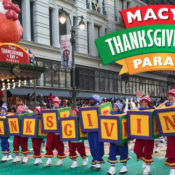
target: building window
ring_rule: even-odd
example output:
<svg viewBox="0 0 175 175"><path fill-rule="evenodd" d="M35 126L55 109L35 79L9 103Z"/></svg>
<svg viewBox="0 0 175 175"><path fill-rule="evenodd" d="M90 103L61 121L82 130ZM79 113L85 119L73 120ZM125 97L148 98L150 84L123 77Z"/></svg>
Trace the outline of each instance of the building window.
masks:
<svg viewBox="0 0 175 175"><path fill-rule="evenodd" d="M61 69L60 72L60 88L65 88L66 86L66 79L65 81L66 74L65 70Z"/></svg>
<svg viewBox="0 0 175 175"><path fill-rule="evenodd" d="M98 26L94 26L94 41L98 38L100 37L100 27ZM98 52L95 46L95 56L98 56Z"/></svg>
<svg viewBox="0 0 175 175"><path fill-rule="evenodd" d="M57 64L53 64L52 67L53 67L52 72L53 77L52 75L53 78L53 87L57 87L58 89L59 85L59 65Z"/></svg>
<svg viewBox="0 0 175 175"><path fill-rule="evenodd" d="M52 64L48 63L45 63L45 66L47 70L46 69L45 76L45 86L47 86L51 87L52 85Z"/></svg>
<svg viewBox="0 0 175 175"><path fill-rule="evenodd" d="M49 8L49 24L50 38L50 45L53 45L53 34L52 29L53 31L52 20L52 15L53 9L51 8Z"/></svg>
<svg viewBox="0 0 175 175"><path fill-rule="evenodd" d="M34 12L34 4L35 2L34 1L30 1L30 15L31 29L31 41L34 41L34 18L33 20Z"/></svg>
<svg viewBox="0 0 175 175"><path fill-rule="evenodd" d="M86 8L89 9L90 9L90 4L89 0L86 0Z"/></svg>
<svg viewBox="0 0 175 175"><path fill-rule="evenodd" d="M67 33L67 25L66 21L63 25L59 20L59 31L60 37L62 35L66 35ZM59 11L59 17L61 15Z"/></svg>
<svg viewBox="0 0 175 175"><path fill-rule="evenodd" d="M90 53L89 40L89 22L87 22L87 51L89 55Z"/></svg>

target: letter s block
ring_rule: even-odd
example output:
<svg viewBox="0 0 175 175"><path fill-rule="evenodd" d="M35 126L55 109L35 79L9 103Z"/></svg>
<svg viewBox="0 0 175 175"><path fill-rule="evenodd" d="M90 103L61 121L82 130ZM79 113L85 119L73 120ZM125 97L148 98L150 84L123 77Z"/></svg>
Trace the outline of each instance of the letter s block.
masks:
<svg viewBox="0 0 175 175"><path fill-rule="evenodd" d="M42 110L41 112L41 116L42 132L45 133L59 133L58 115L58 110Z"/></svg>
<svg viewBox="0 0 175 175"><path fill-rule="evenodd" d="M154 110L145 110L143 111L128 111L127 113L128 125L128 136L129 138L140 139L151 140L156 138L159 137L159 132L156 127L157 127L155 117Z"/></svg>
<svg viewBox="0 0 175 175"><path fill-rule="evenodd" d="M37 120L35 116L24 116L22 117L21 126L21 137L28 137L35 138L37 133Z"/></svg>
<svg viewBox="0 0 175 175"><path fill-rule="evenodd" d="M99 108L97 107L82 107L84 108L80 108L80 122L82 130L82 132L98 132L98 120Z"/></svg>
<svg viewBox="0 0 175 175"><path fill-rule="evenodd" d="M108 142L113 143L122 144L128 141L127 126L126 128L127 123L127 119L126 114L113 115L109 114L111 115L99 115L99 121L98 119L99 125L99 140L103 142Z"/></svg>
<svg viewBox="0 0 175 175"><path fill-rule="evenodd" d="M175 108L170 107L168 108L164 108L155 110L155 113L158 124L158 127L161 135L166 136L175 136Z"/></svg>

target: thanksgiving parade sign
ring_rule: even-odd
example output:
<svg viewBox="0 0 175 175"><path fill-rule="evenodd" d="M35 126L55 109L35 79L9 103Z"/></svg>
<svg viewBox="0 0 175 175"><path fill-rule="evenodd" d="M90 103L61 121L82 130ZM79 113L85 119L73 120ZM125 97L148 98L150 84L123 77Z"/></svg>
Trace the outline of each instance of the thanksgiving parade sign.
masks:
<svg viewBox="0 0 175 175"><path fill-rule="evenodd" d="M126 29L120 30L102 37L98 38L95 42L103 65L107 65L115 62L123 66L120 72L120 75L128 72L131 75L143 72L149 71L168 70L175 71L175 9L175 5L149 5L147 6L136 7L130 9L122 10L121 13Z"/></svg>

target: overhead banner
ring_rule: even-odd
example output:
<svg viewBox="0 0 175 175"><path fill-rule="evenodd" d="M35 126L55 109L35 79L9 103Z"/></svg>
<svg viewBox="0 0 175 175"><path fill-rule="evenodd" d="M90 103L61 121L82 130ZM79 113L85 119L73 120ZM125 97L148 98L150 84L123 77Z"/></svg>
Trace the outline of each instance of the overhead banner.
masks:
<svg viewBox="0 0 175 175"><path fill-rule="evenodd" d="M97 49L99 53L103 65L107 65L115 62L123 66L121 70L120 75L125 73L129 73L131 75L139 73L148 71L165 70L175 70L175 10L175 6L171 5L155 5L153 6L145 6L128 9L121 11L121 12L126 29L115 32L99 38L95 41Z"/></svg>
<svg viewBox="0 0 175 175"><path fill-rule="evenodd" d="M66 68L64 69L68 68L71 68L72 66L72 52L71 39L71 35L69 34L67 35L61 35L61 68Z"/></svg>

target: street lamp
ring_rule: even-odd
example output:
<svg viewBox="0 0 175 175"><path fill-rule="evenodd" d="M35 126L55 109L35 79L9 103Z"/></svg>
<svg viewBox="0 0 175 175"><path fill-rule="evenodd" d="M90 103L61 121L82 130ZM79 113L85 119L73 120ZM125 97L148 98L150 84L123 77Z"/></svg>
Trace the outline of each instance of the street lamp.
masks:
<svg viewBox="0 0 175 175"><path fill-rule="evenodd" d="M68 13L62 8L60 12L60 16L59 17L60 23L64 24L66 21L68 16L71 26L71 37L72 53L72 78L71 76L72 80L72 94L73 104L73 108L77 107L76 106L76 93L75 76L75 60L74 56L75 46L75 36L76 24L76 20L77 22L78 18L82 18L81 19L78 26L81 29L79 30L84 30L86 26L84 20L83 16L76 16L75 21L75 25L73 25L73 24L70 17L69 13Z"/></svg>

